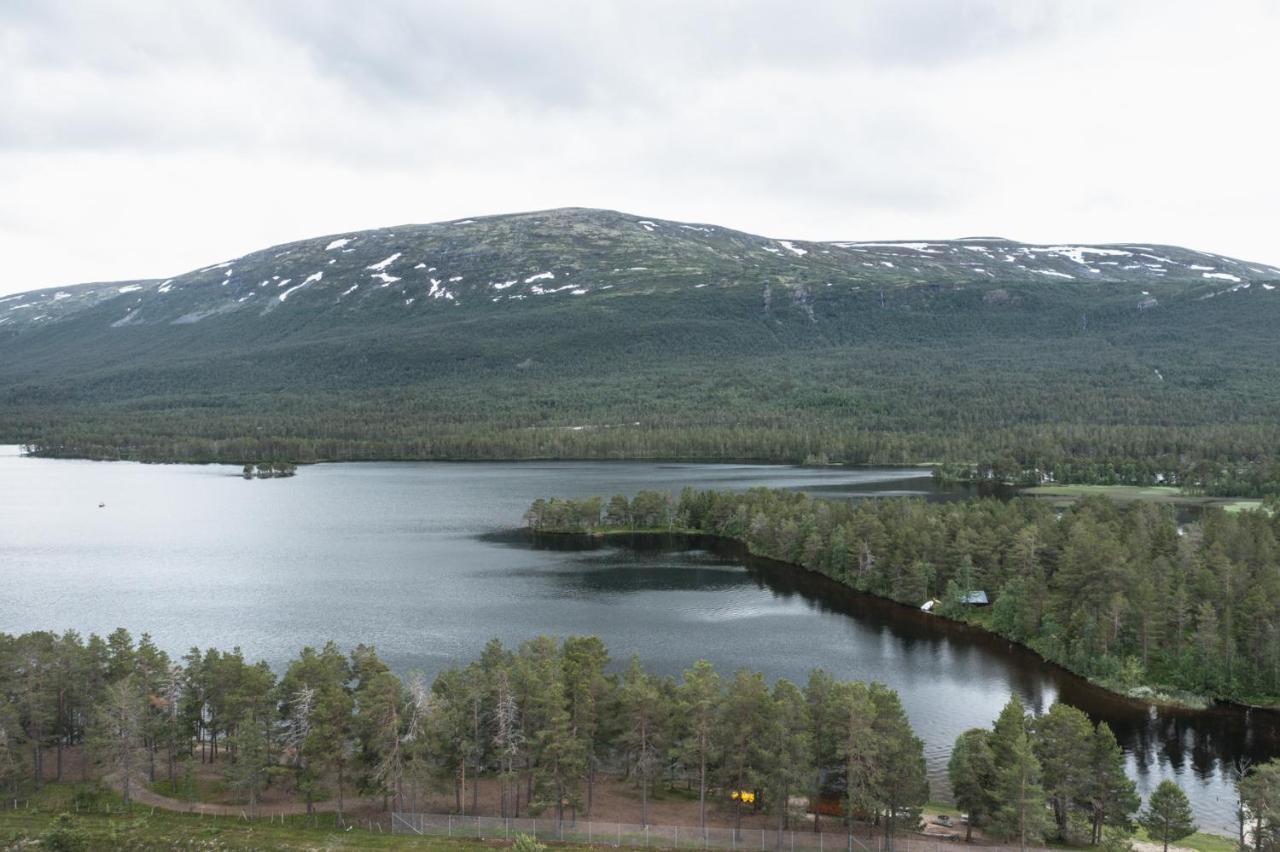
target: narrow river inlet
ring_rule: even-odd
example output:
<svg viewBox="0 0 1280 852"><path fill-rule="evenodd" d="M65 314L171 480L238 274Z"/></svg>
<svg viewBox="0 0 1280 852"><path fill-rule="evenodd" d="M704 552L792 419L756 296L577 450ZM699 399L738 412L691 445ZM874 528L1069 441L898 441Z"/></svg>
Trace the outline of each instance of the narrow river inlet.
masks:
<svg viewBox="0 0 1280 852"><path fill-rule="evenodd" d="M696 659L707 658L725 675L742 666L802 683L814 667L841 677L879 681L899 691L916 733L923 739L934 797L947 797L946 764L954 738L969 727L989 725L1012 692L1038 712L1061 699L1110 724L1128 755L1128 769L1145 795L1162 779L1175 776L1189 795L1202 828L1232 834L1236 818L1231 768L1240 757L1259 761L1280 755L1280 715L1231 707L1198 712L1158 709L1117 699L1005 642L898 605L860 595L797 569L745 557L735 548L692 540L580 548L535 546L519 528L524 510L535 497L632 494L641 489L784 487L836 498L873 499L900 494L947 500L922 469L807 469L772 466L586 462L333 464L306 468L292 479L246 481L235 468L31 459L0 447L0 631L16 633L42 629L104 634L121 625L179 657L193 646L238 647L280 670L303 647L333 639L346 650L364 641L402 674L418 668L430 676L445 666L474 658L490 637L513 645L537 635L599 634L619 667L634 653L652 670L676 676Z"/></svg>

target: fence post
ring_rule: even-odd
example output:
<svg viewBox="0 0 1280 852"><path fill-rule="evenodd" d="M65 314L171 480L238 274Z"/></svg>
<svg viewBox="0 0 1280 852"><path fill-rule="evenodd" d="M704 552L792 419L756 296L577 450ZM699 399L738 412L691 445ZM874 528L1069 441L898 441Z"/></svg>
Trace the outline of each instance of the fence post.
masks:
<svg viewBox="0 0 1280 852"><path fill-rule="evenodd" d="M447 836L452 838L452 817L450 814L447 818L448 825L447 830Z"/></svg>

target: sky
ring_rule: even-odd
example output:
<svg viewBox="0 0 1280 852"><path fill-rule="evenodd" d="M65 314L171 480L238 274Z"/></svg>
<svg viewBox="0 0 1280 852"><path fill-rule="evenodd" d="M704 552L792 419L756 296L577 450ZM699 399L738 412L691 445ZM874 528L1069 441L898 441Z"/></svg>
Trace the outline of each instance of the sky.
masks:
<svg viewBox="0 0 1280 852"><path fill-rule="evenodd" d="M1034 242L1157 242L1280 265L1280 73L1273 58L1280 34L1280 1L926 0L771 2L760 0L551 0L427 2L321 0L77 2L2 0L0 24L0 293L87 281L166 277L286 241L360 229L564 206L603 207L668 219L715 223L777 238L875 240L993 235Z"/></svg>

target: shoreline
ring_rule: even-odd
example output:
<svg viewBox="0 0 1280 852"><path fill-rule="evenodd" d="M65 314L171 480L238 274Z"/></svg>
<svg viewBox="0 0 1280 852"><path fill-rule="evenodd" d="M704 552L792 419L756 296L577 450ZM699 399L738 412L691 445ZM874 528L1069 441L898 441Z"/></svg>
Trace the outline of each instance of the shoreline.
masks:
<svg viewBox="0 0 1280 852"><path fill-rule="evenodd" d="M1087 676L1045 656L1035 648L991 630L980 622L954 618L937 613L927 613L930 618L939 619L952 626L975 632L985 638L1002 640L1036 657L1043 665L1052 666L1063 673L1113 697L1142 706L1197 712L1210 712L1217 706L1235 707L1250 711L1280 712L1280 705L1251 703L1243 699L1223 698L1194 694L1146 684L1126 690ZM610 539L676 537L688 540L708 540L731 546L747 556L811 578L817 578L836 585L842 590L896 606L909 613L919 609L909 604L854 587L801 565L752 552L745 541L708 532L683 528L655 529L601 528L588 531L576 530L534 530L524 527L523 532L534 540L540 537L567 540L602 542Z"/></svg>

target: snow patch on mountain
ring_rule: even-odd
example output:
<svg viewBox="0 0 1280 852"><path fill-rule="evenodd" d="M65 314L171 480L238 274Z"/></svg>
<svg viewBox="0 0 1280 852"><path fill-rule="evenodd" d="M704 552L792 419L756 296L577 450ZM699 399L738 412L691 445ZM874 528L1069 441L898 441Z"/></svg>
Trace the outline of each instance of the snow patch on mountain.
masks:
<svg viewBox="0 0 1280 852"><path fill-rule="evenodd" d="M402 256L402 253L398 252L378 262L367 266L366 269L379 272L384 270Z"/></svg>

